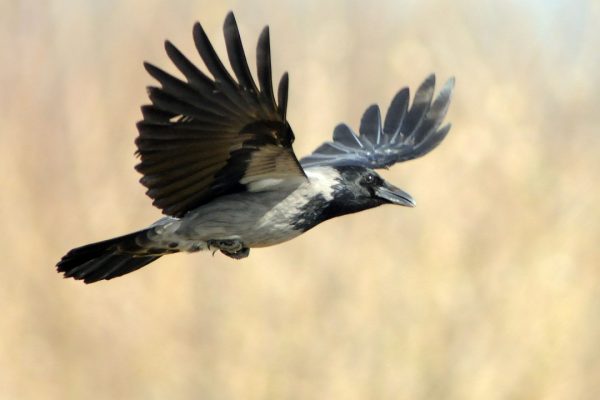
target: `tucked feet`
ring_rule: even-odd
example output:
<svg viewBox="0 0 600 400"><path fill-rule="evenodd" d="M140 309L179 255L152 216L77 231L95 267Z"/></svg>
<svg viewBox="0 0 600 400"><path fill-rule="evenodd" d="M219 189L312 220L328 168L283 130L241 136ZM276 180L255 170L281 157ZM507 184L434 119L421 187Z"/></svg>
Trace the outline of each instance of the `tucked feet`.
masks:
<svg viewBox="0 0 600 400"><path fill-rule="evenodd" d="M249 256L250 249L246 247L241 247L243 248L236 252L230 252L225 250L221 250L221 252L225 255L234 259L240 259L245 258Z"/></svg>
<svg viewBox="0 0 600 400"><path fill-rule="evenodd" d="M212 249L216 249L220 250L223 254L229 257L236 259L241 259L247 257L249 254L249 248L245 247L241 241L236 239L231 239L227 240L211 240L207 241L208 248L212 250Z"/></svg>

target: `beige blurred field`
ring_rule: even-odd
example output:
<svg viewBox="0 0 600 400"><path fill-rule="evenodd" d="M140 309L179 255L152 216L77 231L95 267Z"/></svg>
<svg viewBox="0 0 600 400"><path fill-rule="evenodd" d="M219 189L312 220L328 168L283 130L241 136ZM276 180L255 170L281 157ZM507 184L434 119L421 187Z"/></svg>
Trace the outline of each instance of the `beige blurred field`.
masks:
<svg viewBox="0 0 600 400"><path fill-rule="evenodd" d="M600 388L600 6L597 1L402 1L372 2L268 1L248 2L164 1L63 1L5 0L0 3L0 257L0 399L598 399ZM141 66L146 59L173 71L161 46L166 37L192 55L192 23L199 19L223 55L221 24L228 9L234 10L250 57L263 24L270 24L275 74L291 73L289 118L296 132L296 152L303 156L329 137L335 124L343 120L356 128L363 110L375 101L385 107L403 84L414 88L432 71L440 82L454 75L458 83L449 115L454 127L446 141L425 158L397 166L383 174L418 199L417 209L386 207L327 222L298 239L273 248L257 249L243 262L206 254L170 256L126 277L89 286L57 275L53 265L71 247L132 231L160 217L137 180L133 141L149 78Z"/></svg>

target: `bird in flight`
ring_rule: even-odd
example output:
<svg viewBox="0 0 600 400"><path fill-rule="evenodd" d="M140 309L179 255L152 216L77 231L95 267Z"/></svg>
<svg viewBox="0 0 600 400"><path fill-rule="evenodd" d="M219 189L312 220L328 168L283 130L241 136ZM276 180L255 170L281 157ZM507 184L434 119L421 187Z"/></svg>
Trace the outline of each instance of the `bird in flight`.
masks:
<svg viewBox="0 0 600 400"><path fill-rule="evenodd" d="M136 166L148 195L165 216L146 228L126 235L72 249L57 263L57 268L64 276L90 283L114 278L132 272L166 255L179 252L217 251L236 259L247 257L251 248L271 246L294 238L321 223L332 218L388 204L412 207L416 204L409 194L382 179L375 171L400 162L421 157L436 147L447 135L451 124L441 126L449 105L454 79L449 79L434 99L435 76L431 75L419 86L410 105L409 88L402 88L394 97L383 121L377 104L364 111L357 135L348 125L340 124L334 129L332 140L324 143L311 154L299 160L293 151L294 133L286 118L288 91L288 74L284 73L279 82L275 98L272 81L269 28L265 26L258 40L256 55L258 86L250 71L234 15L230 12L226 17L223 28L228 59L233 75L225 68L199 22L193 26L194 44L210 75L201 71L169 41L164 42L166 53L185 79L178 78L149 63L144 64L146 70L161 85L148 87L149 104L141 107L143 118L137 125L139 135L135 141L141 162Z"/></svg>

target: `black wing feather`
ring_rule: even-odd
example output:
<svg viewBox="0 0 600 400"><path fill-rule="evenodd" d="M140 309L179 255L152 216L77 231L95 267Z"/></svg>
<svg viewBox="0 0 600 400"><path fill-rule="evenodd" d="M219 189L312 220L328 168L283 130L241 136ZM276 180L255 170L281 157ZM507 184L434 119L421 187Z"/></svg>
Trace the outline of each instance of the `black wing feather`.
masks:
<svg viewBox="0 0 600 400"><path fill-rule="evenodd" d="M374 149L374 146L378 145L381 143L383 132L382 132L380 111L378 105L371 105L365 112L362 117L359 130L363 143L367 144L370 149Z"/></svg>
<svg viewBox="0 0 600 400"><path fill-rule="evenodd" d="M410 98L410 92L408 88L403 88L395 95L388 109L385 119L383 130L391 134L390 141L393 142L399 136L403 121L406 115Z"/></svg>
<svg viewBox="0 0 600 400"><path fill-rule="evenodd" d="M193 32L193 36L195 45L203 61L210 72L213 76L215 81L219 83L223 83L229 86L234 91L237 85L222 63L212 45L200 23L194 23Z"/></svg>
<svg viewBox="0 0 600 400"><path fill-rule="evenodd" d="M240 85L244 88L254 93L258 92L250 71L246 58L237 24L233 13L229 13L226 18L224 26L224 32L227 50L230 63Z"/></svg>
<svg viewBox="0 0 600 400"><path fill-rule="evenodd" d="M287 74L280 81L277 105L275 101L271 81L270 52L268 30L263 30L258 43L257 59L259 86L255 83L250 72L234 16L229 13L223 27L228 56L236 81L221 62L201 25L195 23L193 31L195 45L212 78L202 72L170 42L165 41L165 49L170 59L185 77L184 81L148 63L143 64L149 74L160 83L160 87L148 87L148 94L152 104L142 107L143 120L137 124L139 135L136 142L141 161L135 168L143 175L140 181L148 189L147 193L165 214L178 217L220 196L245 190L254 182L273 177L299 183L306 177L292 149L293 133L285 118L288 91Z"/></svg>
<svg viewBox="0 0 600 400"><path fill-rule="evenodd" d="M363 143L358 136L354 133L350 127L344 124L340 124L334 129L333 136L334 142L350 148L365 148Z"/></svg>
<svg viewBox="0 0 600 400"><path fill-rule="evenodd" d="M289 84L289 77L287 72L285 72L280 80L278 87L278 111L282 116L284 120L286 119L287 105L288 92Z"/></svg>
<svg viewBox="0 0 600 400"><path fill-rule="evenodd" d="M227 110L229 116L233 113L240 115L243 113L238 105L220 92L216 92L215 82L202 72L169 41L165 41L165 49L168 56L173 63L186 78L188 84L200 94L203 96L203 107L212 111L217 110Z"/></svg>
<svg viewBox="0 0 600 400"><path fill-rule="evenodd" d="M262 96L269 108L276 108L272 84L271 58L270 51L270 38L269 29L267 25L262 31L259 38L257 48L257 67L258 79Z"/></svg>
<svg viewBox="0 0 600 400"><path fill-rule="evenodd" d="M432 74L420 85L415 94L412 105L403 124L403 130L407 132L415 132L418 125L424 121L424 117L430 106L434 94L435 82L435 75ZM418 138L416 136L414 141L418 142Z"/></svg>
<svg viewBox="0 0 600 400"><path fill-rule="evenodd" d="M371 168L387 168L395 163L420 157L432 150L444 139L450 128L450 123L439 129L448 109L454 84L454 78L449 79L434 100L435 76L431 74L417 89L411 106L409 108L409 88L402 88L393 98L382 126L380 110L376 105L370 106L363 115L359 129L360 135L356 135L346 124L340 124L334 129L332 142L327 142L319 147L310 155L300 160L303 168L315 166L361 166Z"/></svg>

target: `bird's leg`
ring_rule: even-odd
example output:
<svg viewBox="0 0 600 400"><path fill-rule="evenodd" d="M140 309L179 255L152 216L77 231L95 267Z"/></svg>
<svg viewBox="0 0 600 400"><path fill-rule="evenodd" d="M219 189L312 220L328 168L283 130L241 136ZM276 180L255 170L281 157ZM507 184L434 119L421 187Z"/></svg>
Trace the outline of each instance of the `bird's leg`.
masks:
<svg viewBox="0 0 600 400"><path fill-rule="evenodd" d="M247 257L249 254L249 248L245 247L241 240L235 239L229 239L225 240L211 240L207 241L208 248L211 249L215 248L220 250L223 254L235 259L239 259Z"/></svg>

